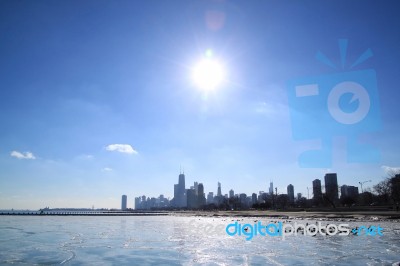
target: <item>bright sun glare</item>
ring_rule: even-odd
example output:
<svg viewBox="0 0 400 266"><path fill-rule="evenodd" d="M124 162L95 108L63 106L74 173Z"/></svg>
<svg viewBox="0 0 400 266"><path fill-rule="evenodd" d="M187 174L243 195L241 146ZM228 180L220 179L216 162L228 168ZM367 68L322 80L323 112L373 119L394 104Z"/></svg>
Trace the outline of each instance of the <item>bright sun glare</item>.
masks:
<svg viewBox="0 0 400 266"><path fill-rule="evenodd" d="M225 78L225 71L222 65L218 61L211 59L204 59L198 63L195 67L193 73L193 78L196 85L200 88L204 90L212 90L221 85Z"/></svg>

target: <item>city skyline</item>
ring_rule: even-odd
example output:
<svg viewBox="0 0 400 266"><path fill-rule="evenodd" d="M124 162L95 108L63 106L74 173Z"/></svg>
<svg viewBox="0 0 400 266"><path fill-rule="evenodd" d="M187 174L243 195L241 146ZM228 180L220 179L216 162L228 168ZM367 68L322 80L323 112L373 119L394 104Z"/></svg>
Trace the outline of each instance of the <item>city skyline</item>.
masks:
<svg viewBox="0 0 400 266"><path fill-rule="evenodd" d="M365 188L384 180L389 170L400 170L400 139L398 135L400 128L399 90L400 42L396 29L400 26L400 18L391 4L382 4L372 1L283 2L279 1L171 1L155 4L151 2L87 1L72 4L67 1L22 1L0 1L0 31L2 38L0 49L0 164L0 209L37 209L45 207L88 207L121 208L121 195L152 195L162 190L166 197L173 198L177 169L182 164L188 174L187 184L200 180L208 194L210 187L217 196L216 182L221 182L223 195L231 189L250 195L261 187L267 192L271 179L278 191L287 191L287 185L292 184L297 192L306 196L314 179L323 179L325 173L338 173L342 184L354 185L367 180ZM351 136L380 150L380 161L368 163L347 163L348 131L328 132L332 146L332 166L328 168L301 168L298 159L303 152L321 146L320 139L299 140L293 129L287 81L302 77L326 75L372 69L376 75L380 106L379 117L380 130ZM333 69L315 58L318 52L323 53L337 67ZM350 113L359 103L350 99L341 101ZM345 59L338 46L338 40L348 40ZM366 51L370 51L368 59L355 66L350 66ZM321 99L316 109L327 111L327 99ZM330 128L322 120L321 127Z"/></svg>
<svg viewBox="0 0 400 266"><path fill-rule="evenodd" d="M181 208L196 209L209 204L216 204L217 206L221 203L223 198L227 199L237 197L242 201L249 200L254 203L261 203L263 194L274 195L288 195L289 204L293 204L302 198L313 201L317 205L322 202L323 198L328 200L329 203L337 204L339 199L346 197L355 197L359 195L359 191L358 186L354 186L350 184L339 184L337 173L326 173L324 176L324 185L322 185L320 180L316 179L312 181L312 190L311 197L308 190L306 196L302 196L302 193L296 191L295 187L291 183L287 187L286 193L283 193L273 186L273 182L269 182L268 192L261 187L257 192L245 193L242 191L235 193L232 188L226 193L222 193L222 184L217 181L217 194L211 191L207 194L202 183L194 180L194 185L187 188L185 186L186 179L185 173L181 171L178 177L178 184L174 184L174 198L165 197L165 193L161 193L159 197L142 195L134 198L134 207L131 209L149 209L153 207L160 208ZM146 202L155 206L143 206ZM244 195L245 199L240 198ZM297 199L295 196L297 193ZM199 197L199 199L194 198Z"/></svg>

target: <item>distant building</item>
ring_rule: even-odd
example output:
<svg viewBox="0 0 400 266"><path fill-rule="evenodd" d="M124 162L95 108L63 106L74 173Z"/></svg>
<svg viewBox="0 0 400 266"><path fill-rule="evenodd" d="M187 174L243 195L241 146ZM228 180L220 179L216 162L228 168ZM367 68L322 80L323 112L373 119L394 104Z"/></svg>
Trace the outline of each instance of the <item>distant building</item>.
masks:
<svg viewBox="0 0 400 266"><path fill-rule="evenodd" d="M186 207L187 205L187 198L185 186L185 177L184 173L180 173L179 176L178 184L175 184L174 187L174 193L173 206L178 207Z"/></svg>
<svg viewBox="0 0 400 266"><path fill-rule="evenodd" d="M173 206L178 206L179 202L179 184L174 184L174 195L173 202Z"/></svg>
<svg viewBox="0 0 400 266"><path fill-rule="evenodd" d="M194 182L194 187L196 195L198 195L198 182Z"/></svg>
<svg viewBox="0 0 400 266"><path fill-rule="evenodd" d="M246 208L247 206L247 195L245 193L241 193L239 196L240 203L243 208Z"/></svg>
<svg viewBox="0 0 400 266"><path fill-rule="evenodd" d="M169 207L170 205L169 199L165 198L164 195L161 194L157 199L156 204L155 208L156 207L161 208L165 207Z"/></svg>
<svg viewBox="0 0 400 266"><path fill-rule="evenodd" d="M358 187L352 186L343 185L342 187L341 185L341 198L350 198L355 199L357 198L359 194Z"/></svg>
<svg viewBox="0 0 400 266"><path fill-rule="evenodd" d="M198 204L197 204L198 202L196 193L195 189L188 189L186 190L187 200L187 206L190 210L191 209L197 208Z"/></svg>
<svg viewBox="0 0 400 266"><path fill-rule="evenodd" d="M258 200L259 203L264 203L268 201L269 199L270 197L271 199L272 195L263 191L259 191Z"/></svg>
<svg viewBox="0 0 400 266"><path fill-rule="evenodd" d="M294 186L291 184L290 183L287 187L287 192L288 198L290 203L294 203Z"/></svg>
<svg viewBox="0 0 400 266"><path fill-rule="evenodd" d="M136 210L141 209L161 208L169 207L170 205L170 201L161 194L158 198L152 197L151 198L149 197L146 198L146 196L138 197L135 198L135 208Z"/></svg>
<svg viewBox="0 0 400 266"><path fill-rule="evenodd" d="M141 197L135 197L135 208L136 210L141 209Z"/></svg>
<svg viewBox="0 0 400 266"><path fill-rule="evenodd" d="M256 193L252 193L252 205L257 203L257 194Z"/></svg>
<svg viewBox="0 0 400 266"><path fill-rule="evenodd" d="M269 193L271 195L274 193L273 182L270 182Z"/></svg>
<svg viewBox="0 0 400 266"><path fill-rule="evenodd" d="M234 198L234 191L232 188L229 192L229 198Z"/></svg>
<svg viewBox="0 0 400 266"><path fill-rule="evenodd" d="M127 208L127 197L126 195L122 195L121 210L126 210Z"/></svg>
<svg viewBox="0 0 400 266"><path fill-rule="evenodd" d="M213 192L209 192L207 196L207 204L210 204L214 203L214 196Z"/></svg>
<svg viewBox="0 0 400 266"><path fill-rule="evenodd" d="M147 200L149 203L150 204L146 207L149 209L156 207L157 207L157 199L154 197L150 197L152 198L148 198Z"/></svg>
<svg viewBox="0 0 400 266"><path fill-rule="evenodd" d="M221 184L219 181L218 184L217 196L220 197L222 196L221 188Z"/></svg>
<svg viewBox="0 0 400 266"><path fill-rule="evenodd" d="M204 191L204 187L202 183L199 183L198 186L198 207L204 207L202 206L206 205L206 200Z"/></svg>
<svg viewBox="0 0 400 266"><path fill-rule="evenodd" d="M297 193L297 200L299 201L302 197L302 193Z"/></svg>
<svg viewBox="0 0 400 266"><path fill-rule="evenodd" d="M338 199L338 189L337 174L335 173L327 173L324 178L325 180L325 194L328 199L332 201L337 201Z"/></svg>
<svg viewBox="0 0 400 266"><path fill-rule="evenodd" d="M318 202L322 200L322 193L321 180L317 179L316 179L312 182L313 188L313 197L314 201Z"/></svg>

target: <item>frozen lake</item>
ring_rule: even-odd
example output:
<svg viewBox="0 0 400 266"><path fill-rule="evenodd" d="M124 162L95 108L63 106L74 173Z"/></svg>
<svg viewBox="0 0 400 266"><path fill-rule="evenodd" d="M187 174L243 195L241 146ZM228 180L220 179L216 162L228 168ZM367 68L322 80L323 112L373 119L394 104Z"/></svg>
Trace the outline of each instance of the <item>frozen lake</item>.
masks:
<svg viewBox="0 0 400 266"><path fill-rule="evenodd" d="M246 241L244 236L228 236L224 229L235 218L184 217L164 216L119 217L77 216L0 216L0 264L41 264L50 265L54 264L77 265L85 264L96 265L219 265L335 265L391 265L400 260L400 224L395 222L349 222L350 226L369 225L378 225L384 228L384 236L320 236L287 236L284 240L280 237L255 237L250 241ZM256 218L240 218L241 223L253 223ZM257 218L264 223L271 222L268 218Z"/></svg>

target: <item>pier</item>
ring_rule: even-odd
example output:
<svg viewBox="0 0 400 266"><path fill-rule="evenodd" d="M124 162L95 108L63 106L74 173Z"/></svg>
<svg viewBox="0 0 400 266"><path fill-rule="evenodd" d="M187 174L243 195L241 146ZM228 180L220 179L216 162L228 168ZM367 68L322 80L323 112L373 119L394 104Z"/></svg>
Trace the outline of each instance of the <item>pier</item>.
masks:
<svg viewBox="0 0 400 266"><path fill-rule="evenodd" d="M13 211L0 211L0 215L24 216L166 216L171 214L165 212L138 212L116 211L57 211L18 211Z"/></svg>

